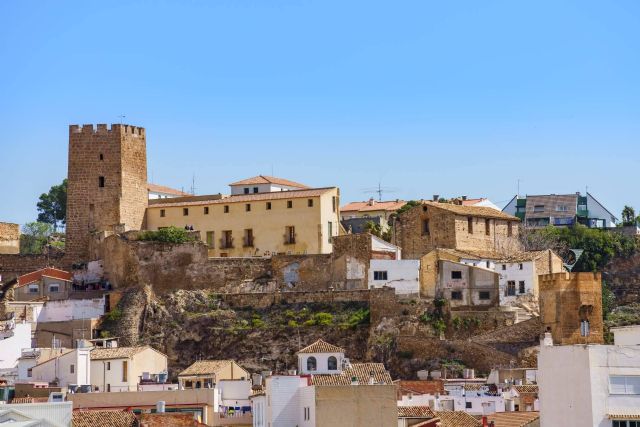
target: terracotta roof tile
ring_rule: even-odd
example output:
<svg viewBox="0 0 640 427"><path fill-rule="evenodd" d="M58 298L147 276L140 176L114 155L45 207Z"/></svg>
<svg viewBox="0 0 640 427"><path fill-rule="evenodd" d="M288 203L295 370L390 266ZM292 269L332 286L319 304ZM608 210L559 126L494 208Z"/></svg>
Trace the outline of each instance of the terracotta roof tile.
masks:
<svg viewBox="0 0 640 427"><path fill-rule="evenodd" d="M482 425L482 423L471 415L463 411L435 411L435 414L441 421L440 427L477 427Z"/></svg>
<svg viewBox="0 0 640 427"><path fill-rule="evenodd" d="M26 274L18 277L18 283L16 287L21 287L37 281L41 280L43 276L58 279L65 281L72 281L72 274L66 271L65 271L50 267L47 267L42 269L32 272Z"/></svg>
<svg viewBox="0 0 640 427"><path fill-rule="evenodd" d="M445 394L444 383L442 380L399 380L394 382L397 384L401 391L404 391L416 394L429 394L434 395L437 393L441 394Z"/></svg>
<svg viewBox="0 0 640 427"><path fill-rule="evenodd" d="M187 206L192 206L220 204L242 203L256 201L264 201L313 197L319 196L337 187L328 187L322 188L276 192L259 193L246 195L234 195L221 198L220 195L200 196L181 197L177 200L169 198L159 199L154 200L149 204L149 208L157 208Z"/></svg>
<svg viewBox="0 0 640 427"><path fill-rule="evenodd" d="M401 200L395 201L373 201L373 204L369 201L359 202L352 202L340 208L340 212L357 212L380 211L388 211L392 212L398 210L407 203Z"/></svg>
<svg viewBox="0 0 640 427"><path fill-rule="evenodd" d="M102 348L94 348L90 354L91 360L103 360L112 359L129 358L151 347L147 346L140 346L138 347L124 347Z"/></svg>
<svg viewBox="0 0 640 427"><path fill-rule="evenodd" d="M398 417L403 418L434 418L435 415L431 408L427 406L398 406Z"/></svg>
<svg viewBox="0 0 640 427"><path fill-rule="evenodd" d="M73 427L94 427L98 426L121 427L133 427L138 425L136 416L132 412L109 410L100 410L94 411L90 410L86 411L74 411L72 417Z"/></svg>
<svg viewBox="0 0 640 427"><path fill-rule="evenodd" d="M433 207L439 209L446 210L459 215L493 218L516 221L520 222L519 218L494 209L489 207L456 205L449 203L442 203L425 201L422 202L423 206Z"/></svg>
<svg viewBox="0 0 640 427"><path fill-rule="evenodd" d="M313 375L311 381L313 385L321 386L350 385L354 376L360 384L365 385L369 384L369 380L372 374L375 384L386 384L391 385L393 382L390 375L382 363L353 363L350 368L345 369L339 374L327 374Z"/></svg>
<svg viewBox="0 0 640 427"><path fill-rule="evenodd" d="M514 385L513 388L519 393L538 393L539 390L538 385L529 384L527 385Z"/></svg>
<svg viewBox="0 0 640 427"><path fill-rule="evenodd" d="M220 370L230 365L233 362L230 360L200 360L195 362L188 367L186 369L179 373L179 376L187 376L202 375L216 373Z"/></svg>
<svg viewBox="0 0 640 427"><path fill-rule="evenodd" d="M43 403L48 402L48 397L17 397L19 398L14 398L11 400L11 404L18 404L37 403Z"/></svg>
<svg viewBox="0 0 640 427"><path fill-rule="evenodd" d="M345 351L344 349L326 342L319 338L318 340L306 347L298 351L298 353L344 353Z"/></svg>
<svg viewBox="0 0 640 427"><path fill-rule="evenodd" d="M495 413L487 417L489 422L493 421L497 427L524 427L537 420L540 419L539 412L503 412L499 413Z"/></svg>
<svg viewBox="0 0 640 427"><path fill-rule="evenodd" d="M259 175L254 177L246 179L229 184L230 186L243 185L266 184L275 184L304 189L309 187L303 184L292 181L285 179L263 175Z"/></svg>
<svg viewBox="0 0 640 427"><path fill-rule="evenodd" d="M149 192L153 192L165 194L169 194L179 196L186 196L190 195L190 194L173 188L161 185L151 183L147 183L147 188Z"/></svg>
<svg viewBox="0 0 640 427"><path fill-rule="evenodd" d="M146 413L140 414L140 425L146 427L177 427L198 426L202 426L206 425L195 420L193 414L189 413L168 413Z"/></svg>

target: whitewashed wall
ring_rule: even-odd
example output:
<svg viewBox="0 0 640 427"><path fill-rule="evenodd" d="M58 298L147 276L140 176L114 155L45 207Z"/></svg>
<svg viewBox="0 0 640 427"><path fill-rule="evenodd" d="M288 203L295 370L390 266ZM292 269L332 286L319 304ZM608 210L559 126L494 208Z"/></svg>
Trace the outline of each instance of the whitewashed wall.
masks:
<svg viewBox="0 0 640 427"><path fill-rule="evenodd" d="M96 299L67 300L47 301L39 314L37 321L42 322L64 321L81 319L98 318L104 315L105 298L101 297Z"/></svg>
<svg viewBox="0 0 640 427"><path fill-rule="evenodd" d="M370 265L368 277L368 282L369 288L379 288L384 286L388 286L394 288L396 294L418 294L420 289L419 274L420 260L374 260L370 260ZM387 271L387 280L374 280L374 271Z"/></svg>
<svg viewBox="0 0 640 427"><path fill-rule="evenodd" d="M13 335L0 341L0 369L17 368L17 362L21 355L22 349L29 348L31 347L31 323L19 323L17 321L13 330Z"/></svg>

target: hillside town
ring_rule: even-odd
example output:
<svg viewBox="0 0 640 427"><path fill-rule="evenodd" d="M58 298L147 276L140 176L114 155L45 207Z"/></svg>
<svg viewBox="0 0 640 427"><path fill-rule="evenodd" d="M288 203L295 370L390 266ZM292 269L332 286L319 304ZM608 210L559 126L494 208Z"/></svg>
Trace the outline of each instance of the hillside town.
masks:
<svg viewBox="0 0 640 427"><path fill-rule="evenodd" d="M635 426L640 423L640 321L612 324L609 314L638 301L632 290L640 279L640 255L633 250L614 255L598 268L576 268L595 254L591 248L554 245L539 236L587 229L635 245L639 227L621 221L590 193L516 195L502 209L486 197L417 195L413 200L341 201L339 181L316 187L274 176L231 177L228 194L197 195L148 182L146 129L125 124L69 125L65 230L49 236L40 253L24 253L25 236L18 224L0 222L0 423L19 426L198 426L309 427L360 426L437 427ZM611 297L621 307L612 309Z"/></svg>

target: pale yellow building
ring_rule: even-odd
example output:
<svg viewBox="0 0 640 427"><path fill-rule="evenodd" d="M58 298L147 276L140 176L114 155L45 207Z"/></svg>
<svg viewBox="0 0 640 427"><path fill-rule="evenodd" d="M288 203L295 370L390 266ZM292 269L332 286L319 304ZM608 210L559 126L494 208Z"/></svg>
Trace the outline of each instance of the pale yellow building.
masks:
<svg viewBox="0 0 640 427"><path fill-rule="evenodd" d="M150 200L146 215L146 229L152 230L173 226L182 228L188 226L200 232L201 239L209 246L209 255L215 257L235 257L268 256L278 254L324 254L332 252L332 238L340 234L339 209L339 191L338 187L312 188L287 180L265 176L260 176L230 184L231 195L192 196Z"/></svg>

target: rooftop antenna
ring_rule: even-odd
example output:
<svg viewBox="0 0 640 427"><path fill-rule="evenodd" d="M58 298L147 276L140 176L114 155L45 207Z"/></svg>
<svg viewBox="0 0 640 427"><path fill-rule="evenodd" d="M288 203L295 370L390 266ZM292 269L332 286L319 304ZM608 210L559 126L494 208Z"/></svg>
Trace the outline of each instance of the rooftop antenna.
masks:
<svg viewBox="0 0 640 427"><path fill-rule="evenodd" d="M362 190L364 193L371 194L377 194L378 196L378 200L382 202L382 197L384 193L394 193L398 190L397 189L388 187L383 187L380 182L379 182L377 187L370 188L366 188Z"/></svg>
<svg viewBox="0 0 640 427"><path fill-rule="evenodd" d="M126 115L121 115L117 116L120 118L120 123L122 126L123 122L123 119L126 118Z"/></svg>
<svg viewBox="0 0 640 427"><path fill-rule="evenodd" d="M196 191L195 182L195 175L194 173L192 177L191 194L194 195L195 195L195 189Z"/></svg>

